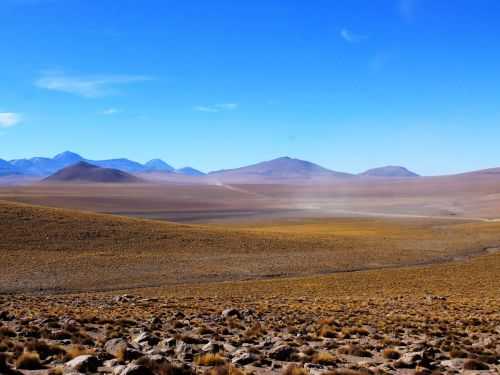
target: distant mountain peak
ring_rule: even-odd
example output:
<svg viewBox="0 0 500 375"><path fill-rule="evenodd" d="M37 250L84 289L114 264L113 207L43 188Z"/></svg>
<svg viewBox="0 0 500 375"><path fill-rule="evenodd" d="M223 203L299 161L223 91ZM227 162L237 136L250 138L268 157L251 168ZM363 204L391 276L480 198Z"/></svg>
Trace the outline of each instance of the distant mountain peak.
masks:
<svg viewBox="0 0 500 375"><path fill-rule="evenodd" d="M348 177L353 176L347 173L333 171L311 162L303 160L292 158L288 156L285 156L274 159L243 167L233 169L216 171L209 174L223 179L238 180L252 179L279 180L308 180L317 178L334 177Z"/></svg>
<svg viewBox="0 0 500 375"><path fill-rule="evenodd" d="M206 174L194 168L188 166L176 170L177 173L190 176L203 176Z"/></svg>
<svg viewBox="0 0 500 375"><path fill-rule="evenodd" d="M58 154L52 159L57 160L68 159L83 160L83 157L76 153L69 151L65 151L63 152Z"/></svg>
<svg viewBox="0 0 500 375"><path fill-rule="evenodd" d="M147 171L153 171L170 172L174 172L175 170L173 167L162 160L157 158L158 159L153 159L144 164L144 166Z"/></svg>
<svg viewBox="0 0 500 375"><path fill-rule="evenodd" d="M370 169L360 174L360 176L375 177L395 177L404 178L415 177L419 177L419 175L411 171L404 167L400 166L388 165L390 166L386 166Z"/></svg>

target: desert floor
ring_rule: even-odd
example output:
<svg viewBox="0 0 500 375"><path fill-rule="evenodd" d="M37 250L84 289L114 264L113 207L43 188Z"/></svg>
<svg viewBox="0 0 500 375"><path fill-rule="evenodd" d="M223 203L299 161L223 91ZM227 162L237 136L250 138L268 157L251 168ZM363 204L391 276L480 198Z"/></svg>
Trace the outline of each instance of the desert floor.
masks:
<svg viewBox="0 0 500 375"><path fill-rule="evenodd" d="M178 374L205 373L222 374L361 374L500 373L500 230L493 190L486 189L476 205L467 192L425 195L404 197L403 191L385 198L363 196L340 209L340 189L322 196L316 187L314 199L301 194L312 189L271 186L221 187L115 187L89 186L81 190L55 186L0 188L0 373L43 374L47 373Z"/></svg>

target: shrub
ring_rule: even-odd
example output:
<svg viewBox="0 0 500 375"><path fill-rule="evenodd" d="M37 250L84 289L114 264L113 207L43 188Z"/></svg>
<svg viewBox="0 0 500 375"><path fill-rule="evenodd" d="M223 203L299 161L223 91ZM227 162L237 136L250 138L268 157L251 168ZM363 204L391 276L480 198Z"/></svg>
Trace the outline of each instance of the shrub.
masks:
<svg viewBox="0 0 500 375"><path fill-rule="evenodd" d="M330 353L325 351L324 351L317 353L313 358L313 363L314 363L322 365L334 365L336 362L336 357Z"/></svg>
<svg viewBox="0 0 500 375"><path fill-rule="evenodd" d="M215 367L206 371L204 375L244 375L244 373L239 369L233 366L229 365L224 365L226 366L221 366Z"/></svg>
<svg viewBox="0 0 500 375"><path fill-rule="evenodd" d="M337 351L341 354L356 356L361 357L372 357L372 354L358 346L354 345L345 345L347 346L340 347Z"/></svg>
<svg viewBox="0 0 500 375"><path fill-rule="evenodd" d="M43 367L40 361L40 358L38 354L34 352L24 352L22 355L17 358L16 363L16 368L21 369L30 370L34 370L43 369Z"/></svg>
<svg viewBox="0 0 500 375"><path fill-rule="evenodd" d="M309 374L306 368L295 366L297 365L290 365L283 371L282 375L309 375Z"/></svg>
<svg viewBox="0 0 500 375"><path fill-rule="evenodd" d="M383 351L383 357L387 359L390 359L395 360L399 359L401 355L400 354L396 349L388 348Z"/></svg>
<svg viewBox="0 0 500 375"><path fill-rule="evenodd" d="M195 364L201 366L219 366L224 364L225 363L225 359L220 355L218 354L209 353L201 355L195 358Z"/></svg>
<svg viewBox="0 0 500 375"><path fill-rule="evenodd" d="M332 327L328 326L322 326L320 330L319 334L321 337L330 338L335 338L337 337L337 333Z"/></svg>

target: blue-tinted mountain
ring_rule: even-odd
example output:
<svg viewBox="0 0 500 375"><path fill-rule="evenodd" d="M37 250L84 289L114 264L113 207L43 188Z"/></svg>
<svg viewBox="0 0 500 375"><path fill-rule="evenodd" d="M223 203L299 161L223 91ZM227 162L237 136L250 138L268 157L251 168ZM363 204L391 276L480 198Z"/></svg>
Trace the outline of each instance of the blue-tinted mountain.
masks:
<svg viewBox="0 0 500 375"><path fill-rule="evenodd" d="M50 158L40 157L36 157L28 159L18 159L10 161L10 163L20 170L22 173L27 175L42 176L48 175L53 173L60 169L59 164Z"/></svg>
<svg viewBox="0 0 500 375"><path fill-rule="evenodd" d="M85 160L83 157L76 153L74 153L70 151L66 151L64 152L59 154L54 157L53 160L62 168L72 165Z"/></svg>
<svg viewBox="0 0 500 375"><path fill-rule="evenodd" d="M399 178L419 177L419 175L409 170L404 167L398 166L385 166L377 168L370 169L360 174L360 176L371 177Z"/></svg>
<svg viewBox="0 0 500 375"><path fill-rule="evenodd" d="M159 159L153 159L144 164L144 167L147 172L174 172L175 170L172 166L164 162L163 160Z"/></svg>
<svg viewBox="0 0 500 375"><path fill-rule="evenodd" d="M123 171L130 173L134 173L143 172L145 169L143 165L137 162L128 159L122 158L117 159L113 159L97 161L87 160L90 163L99 167L115 169Z"/></svg>
<svg viewBox="0 0 500 375"><path fill-rule="evenodd" d="M0 176L16 175L21 174L20 170L10 163L2 159L0 159Z"/></svg>
<svg viewBox="0 0 500 375"><path fill-rule="evenodd" d="M190 167L182 167L184 168L177 169L176 172L180 174L191 176L202 176L206 175L206 174L194 168Z"/></svg>
<svg viewBox="0 0 500 375"><path fill-rule="evenodd" d="M220 180L227 181L251 181L260 182L268 181L301 180L308 180L322 178L343 178L352 177L353 175L347 173L334 171L325 168L313 163L307 161L286 157L282 157L276 159L234 169L211 172L208 174Z"/></svg>

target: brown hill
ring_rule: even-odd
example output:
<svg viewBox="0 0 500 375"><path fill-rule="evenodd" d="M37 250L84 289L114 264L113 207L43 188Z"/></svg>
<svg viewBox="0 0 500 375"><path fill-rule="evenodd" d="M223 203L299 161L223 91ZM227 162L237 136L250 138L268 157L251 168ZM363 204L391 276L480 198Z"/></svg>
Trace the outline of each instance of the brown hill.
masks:
<svg viewBox="0 0 500 375"><path fill-rule="evenodd" d="M128 173L115 169L103 168L84 162L80 162L73 165L62 169L50 176L44 179L44 181L51 182L81 182L104 183L134 183L142 181L141 179Z"/></svg>

